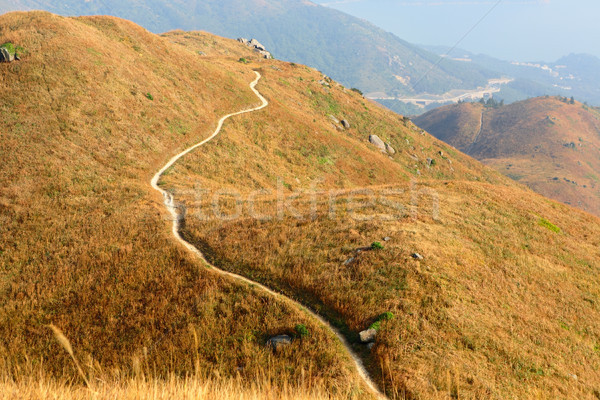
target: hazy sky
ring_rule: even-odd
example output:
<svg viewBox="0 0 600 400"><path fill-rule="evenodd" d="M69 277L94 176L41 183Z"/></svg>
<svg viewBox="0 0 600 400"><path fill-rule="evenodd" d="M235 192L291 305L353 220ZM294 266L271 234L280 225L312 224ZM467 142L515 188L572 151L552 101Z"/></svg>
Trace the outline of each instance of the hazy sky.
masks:
<svg viewBox="0 0 600 400"><path fill-rule="evenodd" d="M482 53L508 60L533 61L553 61L570 53L589 53L600 57L600 0L500 0L499 4L458 46L476 53ZM319 3L365 19L407 41L418 44L452 46L495 6L499 0L312 0Z"/></svg>

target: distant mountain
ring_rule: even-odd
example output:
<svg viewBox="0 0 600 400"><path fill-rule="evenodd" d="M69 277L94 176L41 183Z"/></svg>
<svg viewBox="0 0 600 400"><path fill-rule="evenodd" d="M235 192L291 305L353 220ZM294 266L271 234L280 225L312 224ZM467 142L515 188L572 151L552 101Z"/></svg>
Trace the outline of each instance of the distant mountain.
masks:
<svg viewBox="0 0 600 400"><path fill-rule="evenodd" d="M377 93L381 96L398 96L419 93L441 94L453 89L474 88L485 85L488 79L496 74L474 65L468 65L450 60L444 60L438 64L439 57L378 28L372 24L339 11L324 7L305 0L137 0L127 1L105 0L0 0L0 13L13 10L41 9L64 15L91 15L104 14L117 16L131 20L154 32L163 32L176 29L193 30L204 30L230 38L245 37L255 37L280 59L306 64L315 67L349 87L357 87L366 93Z"/></svg>
<svg viewBox="0 0 600 400"><path fill-rule="evenodd" d="M539 193L596 214L600 216L600 112L577 102L573 103L565 98L543 97L528 100L497 108L488 108L478 103L465 103L438 108L415 119L415 123L435 136L498 170L506 175L527 185Z"/></svg>
<svg viewBox="0 0 600 400"><path fill-rule="evenodd" d="M460 60L465 64L477 64L483 69L495 71L501 75L514 78L512 82L502 87L501 91L493 96L503 99L509 103L533 97L548 95L572 96L583 102L589 102L596 105L600 105L600 59L592 55L586 54L571 54L553 62L534 61L530 62L509 62L485 55L471 53L463 49L454 49L449 53L448 57L455 60ZM426 49L436 54L446 54L449 49L443 46L422 46Z"/></svg>

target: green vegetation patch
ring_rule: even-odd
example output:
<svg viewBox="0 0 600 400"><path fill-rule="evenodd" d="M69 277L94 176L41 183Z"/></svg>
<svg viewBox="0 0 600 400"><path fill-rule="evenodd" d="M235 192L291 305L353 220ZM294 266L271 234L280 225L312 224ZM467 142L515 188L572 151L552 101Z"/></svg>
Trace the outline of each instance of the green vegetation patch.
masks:
<svg viewBox="0 0 600 400"><path fill-rule="evenodd" d="M17 51L17 47L12 43L10 42L8 42L1 45L0 44L0 48L3 48L7 50L10 54L14 56L15 55Z"/></svg>
<svg viewBox="0 0 600 400"><path fill-rule="evenodd" d="M309 335L309 331L307 327L303 324L297 324L294 329L297 336L301 338L307 337Z"/></svg>
<svg viewBox="0 0 600 400"><path fill-rule="evenodd" d="M381 314L376 318L376 319L374 323L370 325L369 329L373 329L377 331L379 331L380 330L382 321L391 320L395 317L393 313L391 312L386 312Z"/></svg>
<svg viewBox="0 0 600 400"><path fill-rule="evenodd" d="M537 223L541 226L545 227L550 230L556 233L560 233L561 231L561 229L546 219L544 218L540 218L539 222Z"/></svg>
<svg viewBox="0 0 600 400"><path fill-rule="evenodd" d="M371 248L374 250L379 250L384 249L384 246L379 242L374 242L371 244Z"/></svg>

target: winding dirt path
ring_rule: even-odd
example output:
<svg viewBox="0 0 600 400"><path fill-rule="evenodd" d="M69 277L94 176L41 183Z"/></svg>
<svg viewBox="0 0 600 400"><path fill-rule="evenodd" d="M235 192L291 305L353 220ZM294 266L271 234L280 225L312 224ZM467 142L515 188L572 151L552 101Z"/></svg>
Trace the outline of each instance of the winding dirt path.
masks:
<svg viewBox="0 0 600 400"><path fill-rule="evenodd" d="M220 132L225 121L231 117L260 110L268 106L268 102L255 88L261 77L260 73L255 71L257 77L250 85L251 89L261 101L261 105L253 108L226 115L219 120L217 127L213 134L206 139L188 148L170 159L154 176L151 181L152 187L163 195L165 205L171 216L173 221L172 232L177 241L183 245L193 254L206 264L206 265L219 274L258 288L280 300L286 301L296 306L317 320L335 334L351 357L360 376L365 383L377 398L384 399L386 398L379 390L374 382L372 381L361 360L354 352L343 335L333 326L321 316L307 308L298 302L259 283L251 280L243 276L219 269L208 262L203 254L195 246L184 240L180 233L180 226L183 216L178 213L173 195L160 187L158 183L162 175L180 159L184 156L214 139Z"/></svg>
<svg viewBox="0 0 600 400"><path fill-rule="evenodd" d="M484 125L484 114L485 110L482 110L481 116L480 125L479 129L473 141L468 147L465 151L466 154L471 155L473 148L477 143L481 135Z"/></svg>

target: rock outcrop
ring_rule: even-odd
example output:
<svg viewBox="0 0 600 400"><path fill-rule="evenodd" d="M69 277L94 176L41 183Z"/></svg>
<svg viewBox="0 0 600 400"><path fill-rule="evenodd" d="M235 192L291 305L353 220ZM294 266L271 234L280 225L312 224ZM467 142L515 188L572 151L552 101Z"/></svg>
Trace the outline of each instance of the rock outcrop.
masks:
<svg viewBox="0 0 600 400"><path fill-rule="evenodd" d="M272 54L268 51L266 49L262 44L255 39L247 40L249 39L241 38L237 38L238 42L242 43L247 46L251 48L256 52L260 54L263 58L268 59L273 59Z"/></svg>

